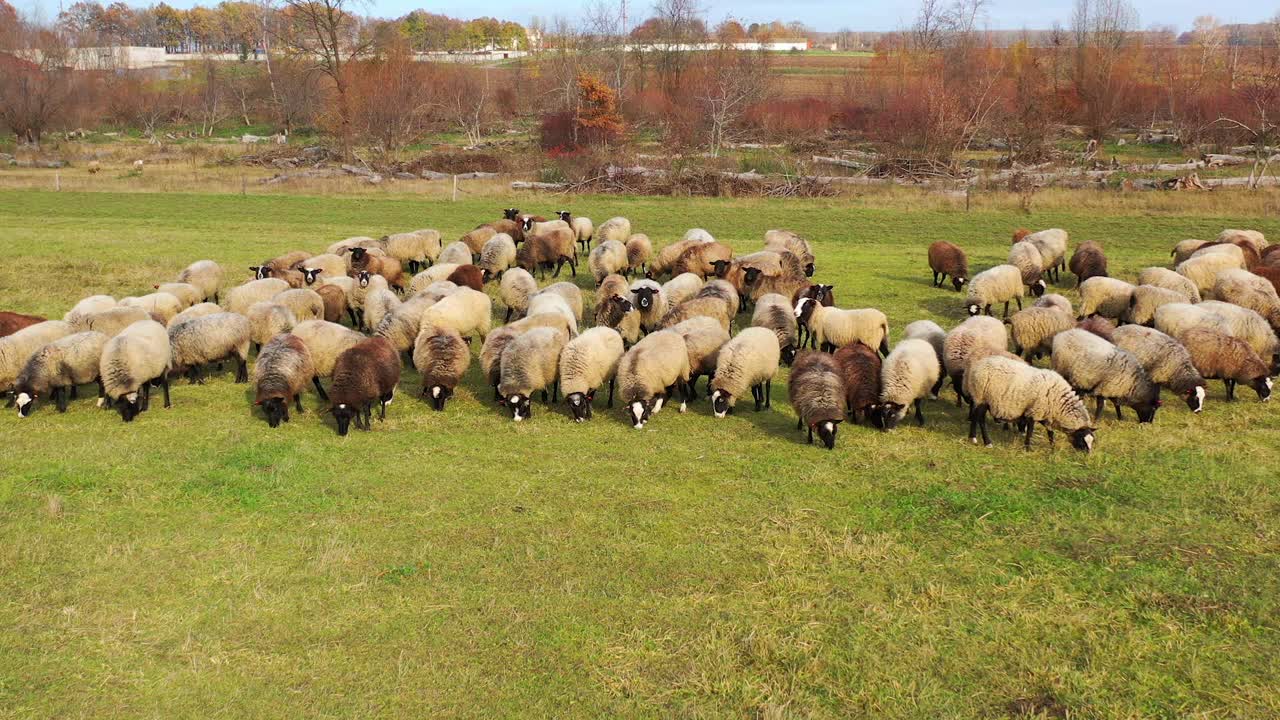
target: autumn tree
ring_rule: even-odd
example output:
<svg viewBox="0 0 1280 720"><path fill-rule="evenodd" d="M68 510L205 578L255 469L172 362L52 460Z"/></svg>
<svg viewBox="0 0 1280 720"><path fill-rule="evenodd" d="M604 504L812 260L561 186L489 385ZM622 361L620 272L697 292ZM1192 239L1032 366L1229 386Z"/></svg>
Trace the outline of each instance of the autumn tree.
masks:
<svg viewBox="0 0 1280 720"><path fill-rule="evenodd" d="M314 59L317 69L331 80L335 97L336 127L343 158L350 159L352 152L354 130L349 83L348 64L366 54L369 40L360 36L359 18L350 10L354 0L285 0L284 12L289 20L279 41L295 57Z"/></svg>
<svg viewBox="0 0 1280 720"><path fill-rule="evenodd" d="M12 47L28 50L33 60L27 60L11 54L0 54L0 122L22 142L38 145L44 133L64 117L73 98L72 71L66 67L68 49L58 34L46 31L29 30L19 27L19 37L9 41Z"/></svg>
<svg viewBox="0 0 1280 720"><path fill-rule="evenodd" d="M620 137L624 129L623 121L617 107L617 97L615 91L593 74L580 73L577 78L579 97L578 111L575 120L576 140L580 143L596 145L606 145Z"/></svg>

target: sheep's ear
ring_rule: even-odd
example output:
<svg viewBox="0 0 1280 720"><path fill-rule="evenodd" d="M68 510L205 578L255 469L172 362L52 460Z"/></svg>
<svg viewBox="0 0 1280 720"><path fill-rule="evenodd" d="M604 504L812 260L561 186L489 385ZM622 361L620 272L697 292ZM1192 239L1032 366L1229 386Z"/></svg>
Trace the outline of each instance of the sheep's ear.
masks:
<svg viewBox="0 0 1280 720"><path fill-rule="evenodd" d="M249 266L249 268L252 272L257 273L260 269L261 266Z"/></svg>

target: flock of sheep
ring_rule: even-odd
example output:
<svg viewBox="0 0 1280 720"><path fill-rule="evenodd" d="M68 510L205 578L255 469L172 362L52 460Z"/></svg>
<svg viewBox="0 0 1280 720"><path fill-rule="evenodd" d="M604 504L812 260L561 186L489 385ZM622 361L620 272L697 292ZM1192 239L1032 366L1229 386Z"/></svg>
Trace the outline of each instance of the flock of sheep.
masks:
<svg viewBox="0 0 1280 720"><path fill-rule="evenodd" d="M1279 253L1257 232L1226 230L1215 242L1183 241L1173 249L1176 271L1154 266L1141 272L1136 285L1108 277L1105 254L1095 242L1081 243L1067 261L1068 233L1058 229L1016 233L1008 262L969 277L966 254L950 242L933 243L927 254L936 286L950 278L971 316L948 332L929 320L911 323L891 349L887 316L875 308L840 309L830 286L811 282L817 266L811 245L792 231L769 230L760 249L741 255L700 228L658 250L623 217L599 225L565 212L551 220L510 209L445 246L435 230L343 239L320 254L292 251L249 268L254 278L224 290L224 268L201 259L144 296L83 298L60 320L0 312L0 388L25 418L44 400L64 411L80 385L97 382L100 406L114 407L127 422L148 409L153 386L170 406L170 378L179 374L199 383L205 367L233 360L237 382L247 382L253 346L255 402L272 428L287 420L309 385L327 403L340 435L370 425L374 405L385 418L407 357L421 376L423 399L442 411L473 361L472 340L481 340L478 363L495 399L519 422L531 416L534 395L554 404L561 394L576 422L591 420L597 392L618 393L632 425L641 429L668 403L686 411L703 376L713 415L723 417L750 393L756 411L770 407L772 383L780 364L790 364L789 395L801 429L833 449L839 424L849 417L890 430L911 411L922 426L924 400L936 399L946 378L969 407L969 438L989 443L986 417L1017 426L1029 448L1036 423L1067 434L1075 448L1091 450L1104 401L1133 408L1140 422L1152 422L1166 386L1200 412L1207 379L1223 379L1230 399L1237 383L1247 383L1266 401L1280 350ZM581 247L596 285L591 327L584 330L584 297L576 283L554 281L566 264L576 277ZM1078 276L1082 306L1044 290L1066 267ZM496 282L506 324L492 328L493 303L484 286ZM990 316L991 307L1004 303L1005 321ZM1040 299L1024 310L1021 300L1028 290ZM553 283L541 287L534 276L551 272ZM1092 417L1083 400L1089 394L1098 401ZM1052 370L1032 365L1047 352Z"/></svg>

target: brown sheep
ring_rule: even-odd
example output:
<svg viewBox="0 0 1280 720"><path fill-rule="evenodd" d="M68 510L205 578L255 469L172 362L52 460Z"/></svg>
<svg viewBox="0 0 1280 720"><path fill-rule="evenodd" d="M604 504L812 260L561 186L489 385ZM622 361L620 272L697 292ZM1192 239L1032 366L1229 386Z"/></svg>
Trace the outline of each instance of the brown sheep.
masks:
<svg viewBox="0 0 1280 720"><path fill-rule="evenodd" d="M1204 328L1193 328L1183 333L1178 339L1187 348L1196 369L1204 379L1223 379L1229 401L1234 399L1234 391L1236 383L1248 383L1257 393L1261 401L1268 401L1273 386L1267 365L1244 341L1217 331Z"/></svg>
<svg viewBox="0 0 1280 720"><path fill-rule="evenodd" d="M360 272L364 271L384 277L390 287L401 293L404 289L403 274L402 267L399 261L393 258L382 255L374 255L369 253L366 248L360 247L350 248L351 258L351 269L348 274L352 277L358 277Z"/></svg>
<svg viewBox="0 0 1280 720"><path fill-rule="evenodd" d="M1031 231L1025 228L1017 228L1012 235L1012 243L1017 243L1021 241L1031 234Z"/></svg>
<svg viewBox="0 0 1280 720"><path fill-rule="evenodd" d="M811 284L803 288L797 288L791 299L791 306L794 307L802 298L809 298L813 299L820 305L828 307L832 307L836 306L833 293L834 286L829 284Z"/></svg>
<svg viewBox="0 0 1280 720"><path fill-rule="evenodd" d="M571 266L572 276L576 277L576 242L572 230L559 228L545 234L527 236L517 251L517 265L531 273L541 270L541 276L545 276L545 270L555 265L553 277L557 277L565 262Z"/></svg>
<svg viewBox="0 0 1280 720"><path fill-rule="evenodd" d="M693 273L704 279L710 275L723 278L728 271L732 258L732 248L719 242L698 243L688 248L681 253L671 268L672 277L688 272Z"/></svg>
<svg viewBox="0 0 1280 720"><path fill-rule="evenodd" d="M1280 266L1269 266L1265 265L1254 269L1253 273L1268 280L1277 291L1280 294ZM1280 253L1274 256L1280 258ZM1280 245L1275 245L1274 247L1280 247Z"/></svg>
<svg viewBox="0 0 1280 720"><path fill-rule="evenodd" d="M358 343L340 354L335 361L332 384L328 393L339 436L346 436L353 418L357 426L370 431L371 407L376 400L380 405L380 419L385 419L385 408L392 398L401 373L400 356L394 345L384 337L373 337Z"/></svg>
<svg viewBox="0 0 1280 720"><path fill-rule="evenodd" d="M1077 328L1085 330L1106 340L1112 342L1116 328L1115 324L1106 318L1099 315L1094 315L1077 322Z"/></svg>
<svg viewBox="0 0 1280 720"><path fill-rule="evenodd" d="M483 292L483 271L477 266L468 264L466 265L461 265L450 274L447 280L454 283L459 286L465 286L478 291Z"/></svg>
<svg viewBox="0 0 1280 720"><path fill-rule="evenodd" d="M863 419L872 421L880 415L876 412L881 388L881 375L882 361L878 353L861 342L856 342L840 348L835 352L834 357L841 369L846 391L846 400L849 413L855 423L859 422L858 413L862 414Z"/></svg>
<svg viewBox="0 0 1280 720"><path fill-rule="evenodd" d="M345 292L338 285L328 284L323 284L315 287L315 292L320 295L324 306L324 321L335 323L340 323L343 316L347 311L348 306Z"/></svg>
<svg viewBox="0 0 1280 720"><path fill-rule="evenodd" d="M933 274L933 285L939 288L949 275L955 290L959 291L969 278L967 257L963 250L954 244L944 241L938 241L931 244L928 249L928 261Z"/></svg>
<svg viewBox="0 0 1280 720"><path fill-rule="evenodd" d="M46 321L46 318L5 311L0 313L0 337L6 337L26 327Z"/></svg>
<svg viewBox="0 0 1280 720"><path fill-rule="evenodd" d="M1107 259L1100 245L1092 241L1087 241L1079 245L1069 261L1069 270L1078 277L1078 284L1092 277L1107 277Z"/></svg>

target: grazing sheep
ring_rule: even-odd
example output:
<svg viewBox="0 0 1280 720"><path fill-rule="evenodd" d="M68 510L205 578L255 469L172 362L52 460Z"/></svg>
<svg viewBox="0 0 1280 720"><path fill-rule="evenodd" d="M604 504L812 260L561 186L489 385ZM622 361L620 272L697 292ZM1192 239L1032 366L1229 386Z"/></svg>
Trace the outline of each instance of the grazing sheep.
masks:
<svg viewBox="0 0 1280 720"><path fill-rule="evenodd" d="M779 255L783 272L777 275L762 274L754 283L747 282L750 288L746 296L754 302L764 295L773 292L789 297L794 297L799 290L809 288L811 285L807 276L805 276L796 256L788 252L784 252Z"/></svg>
<svg viewBox="0 0 1280 720"><path fill-rule="evenodd" d="M858 342L839 348L833 356L839 366L845 388L846 406L855 423L859 421L859 414L869 422L880 421L879 400L881 389L882 363L880 355L873 349Z"/></svg>
<svg viewBox="0 0 1280 720"><path fill-rule="evenodd" d="M953 387L957 394L956 403L958 407L965 398L963 390L963 379L969 363L977 356L984 356L992 352L1005 351L1008 344L1008 338L1005 326L1001 321L985 316L975 316L965 320L950 331L944 341L944 370L951 379Z"/></svg>
<svg viewBox="0 0 1280 720"><path fill-rule="evenodd" d="M171 327L179 322L198 317L201 317L222 312L226 312L219 305L209 302L203 302L189 307L173 317L165 326Z"/></svg>
<svg viewBox="0 0 1280 720"><path fill-rule="evenodd" d="M1060 272L1066 265L1066 254L1069 237L1067 231L1060 229L1047 229L1023 237L1023 241L1034 245L1040 253L1043 261L1043 270L1051 274L1053 280L1056 284L1060 279Z"/></svg>
<svg viewBox="0 0 1280 720"><path fill-rule="evenodd" d="M597 286L610 274L624 271L628 268L626 248L623 243L615 240L607 240L600 243L590 251L588 258L588 264Z"/></svg>
<svg viewBox="0 0 1280 720"><path fill-rule="evenodd" d="M624 244L632 235L632 230L630 221L624 217L613 217L601 224L596 230L595 234L598 238L598 242L603 242L613 240Z"/></svg>
<svg viewBox="0 0 1280 720"><path fill-rule="evenodd" d="M1147 374L1139 360L1132 354L1085 330L1073 329L1059 334L1054 339L1052 357L1053 368L1081 393L1094 395L1097 399L1096 415L1101 416L1105 399L1113 402L1118 420L1122 419L1121 403L1135 408L1140 423L1152 422L1160 404L1158 387Z"/></svg>
<svg viewBox="0 0 1280 720"><path fill-rule="evenodd" d="M889 352L888 338L889 330L887 318L883 312L872 308L847 310L824 306L810 298L802 298L797 304L794 311L799 325L811 332L811 347L830 351L859 340L870 347L878 348L886 357Z"/></svg>
<svg viewBox="0 0 1280 720"><path fill-rule="evenodd" d="M578 322L570 305L563 297L555 293L548 293L544 291L534 295L531 299L528 311L529 317L545 314L555 314L564 318L570 337L576 337L578 333Z"/></svg>
<svg viewBox="0 0 1280 720"><path fill-rule="evenodd" d="M571 282L560 282L547 286L538 294L555 294L563 298L571 309L576 321L580 323L584 316L584 303L581 290Z"/></svg>
<svg viewBox="0 0 1280 720"><path fill-rule="evenodd" d="M108 341L102 352L99 368L99 375L107 405L116 407L125 422L130 422L140 413L149 409L150 383L159 382L164 392L164 407L170 407L168 374L170 367L171 353L169 337L163 325L148 319L133 324Z"/></svg>
<svg viewBox="0 0 1280 720"><path fill-rule="evenodd" d="M537 282L530 273L521 268L513 268L504 273L499 286L499 297L507 309L504 322L510 322L513 315L522 316L526 314L530 297L538 291Z"/></svg>
<svg viewBox="0 0 1280 720"><path fill-rule="evenodd" d="M1028 362L1050 352L1053 338L1060 333L1075 327L1075 321L1071 316L1056 308L1031 307L1015 313L1009 321L1015 354L1024 356Z"/></svg>
<svg viewBox="0 0 1280 720"><path fill-rule="evenodd" d="M1081 307L1077 318L1083 319L1096 314L1112 320L1118 320L1124 316L1129 308L1131 299L1136 286L1124 281L1108 277L1095 277L1084 281L1078 288L1081 296Z"/></svg>
<svg viewBox="0 0 1280 720"><path fill-rule="evenodd" d="M168 293L178 298L180 302L180 311L190 307L203 301L205 296L201 290L192 284L186 283L165 283L152 286L158 293Z"/></svg>
<svg viewBox="0 0 1280 720"><path fill-rule="evenodd" d="M1280 328L1280 300L1275 289L1268 280L1251 272L1232 269L1220 273L1214 287L1213 294L1216 300L1233 304L1256 312L1274 328Z"/></svg>
<svg viewBox="0 0 1280 720"><path fill-rule="evenodd" d="M438 262L441 263L462 265L471 263L473 255L471 250L466 243L460 241L456 241L444 247L438 258ZM483 251L483 245L480 250Z"/></svg>
<svg viewBox="0 0 1280 720"><path fill-rule="evenodd" d="M614 294L609 294L602 300L597 302L595 310L595 326L600 327L605 327L613 329L619 333L628 347L638 341L641 335L640 320L640 314L626 297Z"/></svg>
<svg viewBox="0 0 1280 720"><path fill-rule="evenodd" d="M1255 268L1252 272L1256 275L1268 281L1276 292L1280 294L1280 267L1262 266L1264 267ZM1276 253L1275 256L1280 258L1280 253ZM1280 247L1280 245L1276 245L1275 247Z"/></svg>
<svg viewBox="0 0 1280 720"><path fill-rule="evenodd" d="M185 373L191 383L203 383L200 373L201 366L233 357L237 360L236 383L248 382L247 361L249 352L251 331L249 319L242 315L224 312L187 320L167 328L171 350L170 366L178 374Z"/></svg>
<svg viewBox="0 0 1280 720"><path fill-rule="evenodd" d="M386 287L379 287L370 292L365 294L362 315L362 329L372 331L380 327L386 317L403 303L396 294ZM411 312L420 312L438 300L424 298L416 304ZM423 294L416 293L407 303Z"/></svg>
<svg viewBox="0 0 1280 720"><path fill-rule="evenodd" d="M907 325L903 332L903 339L921 339L929 343L934 349L938 359L939 367L943 365L945 339L946 333L937 323L929 320L918 320ZM931 389L930 398L937 400L938 394L945 379L945 375L940 372L936 385Z"/></svg>
<svg viewBox="0 0 1280 720"><path fill-rule="evenodd" d="M433 229L421 229L409 232L391 234L383 237L380 243L389 256L408 266L410 274L418 272L419 268L435 261L441 253L441 234Z"/></svg>
<svg viewBox="0 0 1280 720"><path fill-rule="evenodd" d="M1175 265L1182 263L1191 257L1193 253L1208 243L1204 240L1192 239L1179 241L1171 250L1170 255Z"/></svg>
<svg viewBox="0 0 1280 720"><path fill-rule="evenodd" d="M1070 300L1059 294L1046 294L1037 299L1032 307L1055 308L1059 309L1068 315L1074 317L1074 309Z"/></svg>
<svg viewBox="0 0 1280 720"><path fill-rule="evenodd" d="M315 291L321 298L324 310L323 320L338 324L349 311L346 293L338 286L329 284L317 285Z"/></svg>
<svg viewBox="0 0 1280 720"><path fill-rule="evenodd" d="M458 290L426 309L421 318L422 324L429 324L454 329L469 342L471 337L478 335L482 340L489 331L491 325L492 303L488 295L468 288L459 288Z"/></svg>
<svg viewBox="0 0 1280 720"><path fill-rule="evenodd" d="M1017 243L1021 241L1031 234L1031 230L1024 228L1017 228L1012 235L1012 243Z"/></svg>
<svg viewBox="0 0 1280 720"><path fill-rule="evenodd" d="M661 292L661 286L655 281L648 279L643 279L633 283L630 288L632 305L640 312L641 320L641 326L647 331L658 328L660 322L667 312L668 306L665 297Z"/></svg>
<svg viewBox="0 0 1280 720"><path fill-rule="evenodd" d="M1022 309L1021 299L1024 293L1024 287L1020 270L1014 265L999 265L978 273L970 280L965 303L971 316L985 313L989 315L993 304L1004 303L1004 317L1008 317L1010 301L1016 300L1018 309Z"/></svg>
<svg viewBox="0 0 1280 720"><path fill-rule="evenodd" d="M1116 327L1116 325L1109 320L1103 317L1095 315L1080 321L1076 324L1076 328L1086 331L1111 343Z"/></svg>
<svg viewBox="0 0 1280 720"><path fill-rule="evenodd" d="M759 299L755 305L750 326L767 328L774 333L778 340L780 348L780 356L783 363L790 366L795 359L799 343L798 338L798 324L788 299L778 294L769 294Z"/></svg>
<svg viewBox="0 0 1280 720"><path fill-rule="evenodd" d="M703 241L692 239L684 239L670 244L660 249L657 254L649 264L646 274L647 277L658 277L669 273L681 255L687 250Z"/></svg>
<svg viewBox="0 0 1280 720"><path fill-rule="evenodd" d="M646 272L648 263L653 254L652 243L646 234L634 234L627 238L625 245L627 253L627 276Z"/></svg>
<svg viewBox="0 0 1280 720"><path fill-rule="evenodd" d="M256 272L256 279L262 279L268 277L275 277L274 272L299 267L312 257L311 253L305 251L297 250L288 252L266 261L260 266L256 266L249 268Z"/></svg>
<svg viewBox="0 0 1280 720"><path fill-rule="evenodd" d="M486 282L495 278L501 278L508 269L514 267L516 263L517 249L514 242L508 234L498 234L483 244L477 266L481 269L483 280Z"/></svg>
<svg viewBox="0 0 1280 720"><path fill-rule="evenodd" d="M8 312L0 312L0 338L7 337L23 329L47 321L44 317ZM69 312L64 320L80 330L81 322L72 322L72 318L80 319Z"/></svg>
<svg viewBox="0 0 1280 720"><path fill-rule="evenodd" d="M1187 303L1186 297L1178 292L1151 285L1139 285L1134 290L1130 300L1129 308L1122 319L1127 322L1149 327L1153 325L1156 310L1163 305L1174 303Z"/></svg>
<svg viewBox="0 0 1280 720"><path fill-rule="evenodd" d="M1205 394L1205 382L1196 368L1186 348L1175 339L1155 329L1136 325L1128 325L1117 329L1113 336L1115 345L1136 357L1152 381L1182 396L1192 411L1198 413L1202 410Z"/></svg>
<svg viewBox="0 0 1280 720"><path fill-rule="evenodd" d="M1183 303L1170 303L1157 308L1154 316L1155 328L1174 338L1180 338L1185 331L1196 327L1211 329L1226 334L1231 334L1231 329L1225 319L1207 309L1201 307L1202 303L1194 305Z"/></svg>
<svg viewBox="0 0 1280 720"><path fill-rule="evenodd" d="M1190 258L1202 257L1208 255L1225 255L1247 265L1251 255L1258 255L1249 247L1243 247L1231 243L1211 242L1202 246L1192 254Z"/></svg>
<svg viewBox="0 0 1280 720"><path fill-rule="evenodd" d="M611 274L604 279L596 289L596 300L597 304L608 298L610 295L614 295L625 298L629 298L630 293L628 283L625 277L619 274Z"/></svg>
<svg viewBox="0 0 1280 720"><path fill-rule="evenodd" d="M94 295L82 299L69 311L64 315L63 320L83 330L88 316L119 306L117 302L111 295ZM0 322L0 337L11 334L22 327L39 322L44 322L44 317L24 324L15 325L11 324L19 321ZM12 313L4 314L16 318L33 319L37 316L23 315Z"/></svg>
<svg viewBox="0 0 1280 720"><path fill-rule="evenodd" d="M624 340L617 331L606 327L594 327L568 342L560 353L559 370L560 387L576 423L593 418L592 406L596 391L606 380L609 384L609 397L607 407L612 409L615 389L617 367L624 353Z"/></svg>
<svg viewBox="0 0 1280 720"><path fill-rule="evenodd" d="M1268 245L1264 235L1260 231L1252 230L1225 229L1217 236L1216 241L1221 242L1230 243L1238 245L1248 245L1256 253L1260 255Z"/></svg>
<svg viewBox="0 0 1280 720"><path fill-rule="evenodd" d="M591 241L594 233L594 226L592 221L588 218L579 216L577 217L572 216L568 210L563 210L556 213L563 222L567 223L574 232L577 241L582 247L584 253L589 250Z"/></svg>
<svg viewBox="0 0 1280 720"><path fill-rule="evenodd" d="M925 421L922 412L923 399L932 393L942 371L933 347L927 341L919 339L907 339L899 342L883 361L879 410L884 429L893 429L905 416L909 406L914 406L917 425L923 426Z"/></svg>
<svg viewBox="0 0 1280 720"><path fill-rule="evenodd" d="M1205 255L1195 256L1179 264L1176 269L1177 273L1185 277L1192 282L1203 297L1211 292L1217 276L1221 271L1229 269L1245 269L1244 263L1237 257L1222 253L1212 253Z"/></svg>
<svg viewBox="0 0 1280 720"><path fill-rule="evenodd" d="M318 379L331 376L337 357L344 351L366 339L364 334L335 323L317 320L299 323L290 332L303 341L310 351L315 371L313 383L322 400L328 398Z"/></svg>
<svg viewBox="0 0 1280 720"><path fill-rule="evenodd" d="M552 277L557 277L565 263L570 264L572 276L576 277L576 246L572 231L567 229L554 229L545 234L526 235L524 244L517 250L517 264L529 272L539 271L541 276L545 276L545 271L555 266Z"/></svg>
<svg viewBox="0 0 1280 720"><path fill-rule="evenodd" d="M345 276L348 270L346 261L340 255L325 253L307 259L299 270L303 275L305 285L311 286L328 278Z"/></svg>
<svg viewBox="0 0 1280 720"><path fill-rule="evenodd" d="M65 412L77 386L99 380L101 354L109 338L102 333L87 331L64 336L45 345L32 354L17 376L13 390L19 417L25 418L33 412L39 399L47 395L51 396L60 412ZM101 404L102 386L99 381L99 399Z"/></svg>
<svg viewBox="0 0 1280 720"><path fill-rule="evenodd" d="M310 351L304 342L297 336L285 333L277 336L264 346L259 354L254 367L255 406L261 408L271 428L277 428L282 421L289 422L289 402L295 403L298 413L304 412L300 396L308 383L316 374Z"/></svg>
<svg viewBox="0 0 1280 720"><path fill-rule="evenodd" d="M433 409L443 412L447 401L451 397L470 364L471 356L469 349L459 333L451 328L423 324L414 346L412 360L422 379L422 395L430 395Z"/></svg>
<svg viewBox="0 0 1280 720"><path fill-rule="evenodd" d="M732 248L719 242L698 243L686 249L677 259L670 269L673 276L691 272L701 278L705 278L712 275L723 277L728 272L732 259Z"/></svg>
<svg viewBox="0 0 1280 720"><path fill-rule="evenodd" d="M1202 298L1196 285L1187 278L1169 269L1160 267L1147 267L1140 272L1138 278L1138 285L1154 286L1177 293L1185 298L1181 302L1196 303L1200 302Z"/></svg>
<svg viewBox="0 0 1280 720"><path fill-rule="evenodd" d="M494 390L494 399L501 403L502 399L498 392L500 377L500 366L501 356L507 344L516 337L532 329L539 327L551 327L569 334L572 325L561 313L547 313L540 315L533 315L495 329L485 338L480 355L481 371L487 382Z"/></svg>
<svg viewBox="0 0 1280 720"><path fill-rule="evenodd" d="M431 284L422 290L411 295L410 299L420 298L428 301L433 304L456 292L460 286L452 281L444 280L435 282Z"/></svg>
<svg viewBox="0 0 1280 720"><path fill-rule="evenodd" d="M375 337L366 339L344 351L337 357L333 370L333 381L329 394L332 414L336 421L338 435L347 435L353 417L358 429L361 425L363 415L363 430L371 431L371 407L374 400L380 404L380 420L385 420L386 408L391 402L401 374L401 366L398 352L385 338Z"/></svg>
<svg viewBox="0 0 1280 720"><path fill-rule="evenodd" d="M498 390L503 402L512 412L513 420L519 422L531 416L531 397L534 391L541 390L544 402L548 402L547 387L551 387L552 393L549 402L557 402L559 358L569 339L569 334L557 328L541 327L528 330L511 340L503 350L500 363L500 378Z"/></svg>
<svg viewBox="0 0 1280 720"><path fill-rule="evenodd" d="M718 298L724 301L728 306L730 318L735 317L739 312L741 301L739 294L730 282L720 278L716 278L706 281L694 296L694 298L711 297Z"/></svg>
<svg viewBox="0 0 1280 720"><path fill-rule="evenodd" d="M696 274L687 272L676 275L670 280L662 285L662 294L669 307L674 307L696 296L704 286L704 279Z"/></svg>
<svg viewBox="0 0 1280 720"><path fill-rule="evenodd" d="M285 281L274 278L268 278L249 281L228 291L226 307L227 311L246 315L251 306L259 302L269 301L278 294L289 289L289 285Z"/></svg>
<svg viewBox="0 0 1280 720"><path fill-rule="evenodd" d="M715 374L718 362L718 354L721 348L730 338L729 332L713 318L702 316L696 316L670 327L683 338L690 368L686 396L689 401L698 399L697 382L700 377L706 376L710 379Z"/></svg>
<svg viewBox="0 0 1280 720"><path fill-rule="evenodd" d="M958 292L968 280L969 276L967 257L964 251L954 244L944 241L936 241L928 247L928 260L933 276L933 287L941 287L947 276L951 277L954 289Z"/></svg>
<svg viewBox="0 0 1280 720"><path fill-rule="evenodd" d="M1032 294L1037 297L1044 294L1046 286L1042 278L1044 269L1041 255L1035 244L1024 242L1012 245L1008 257L1008 264L1018 268L1023 284L1029 288Z"/></svg>
<svg viewBox="0 0 1280 720"><path fill-rule="evenodd" d="M979 428L986 448L992 446L985 426L988 412L1000 422L1017 422L1025 431L1024 447L1029 450L1036 422L1046 428L1051 447L1054 440L1054 429L1068 433L1073 447L1087 453L1092 449L1096 436L1087 408L1065 379L1054 371L1031 367L1016 359L989 355L975 362L965 380L965 392L973 399L974 405L970 413L969 439L976 444Z"/></svg>
<svg viewBox="0 0 1280 720"><path fill-rule="evenodd" d="M837 360L827 353L809 351L799 354L789 379L789 396L791 404L797 415L797 430L808 427L808 444L812 444L815 430L824 446L829 450L834 449L838 425L843 421L848 408L842 369Z"/></svg>
<svg viewBox="0 0 1280 720"><path fill-rule="evenodd" d="M692 228L687 230L682 239L683 241L702 242L715 242L715 238L706 230L702 228Z"/></svg>
<svg viewBox="0 0 1280 720"><path fill-rule="evenodd" d="M793 232L786 230L769 230L765 232L764 245L765 249L781 252L785 251L790 253L798 259L804 277L812 277L816 270L815 257L809 242L804 238Z"/></svg>
<svg viewBox="0 0 1280 720"><path fill-rule="evenodd" d="M1268 402L1272 389L1272 381L1267 363L1242 340L1208 328L1192 328L1177 337L1189 354L1196 369L1204 379L1220 379L1224 381L1228 402L1233 400L1236 383L1247 383L1254 389L1261 401Z"/></svg>
<svg viewBox="0 0 1280 720"><path fill-rule="evenodd" d="M253 304L244 315L249 320L250 330L250 339L256 348L260 349L277 335L289 332L299 323L290 309L282 304L268 301Z"/></svg>
<svg viewBox="0 0 1280 720"><path fill-rule="evenodd" d="M1077 247L1069 262L1069 270L1077 276L1077 285L1093 277L1108 277L1107 259L1101 246L1093 241L1086 241Z"/></svg>
<svg viewBox="0 0 1280 720"><path fill-rule="evenodd" d="M290 289L275 295L271 302L286 306L294 316L297 322L315 319L323 319L325 314L324 301L317 292L309 289Z"/></svg>
<svg viewBox="0 0 1280 720"><path fill-rule="evenodd" d="M409 283L409 293L417 293L434 283L447 280L462 265L455 263L437 263L414 276Z"/></svg>
<svg viewBox="0 0 1280 720"><path fill-rule="evenodd" d="M767 328L751 327L743 330L721 346L718 353L716 371L711 383L711 402L715 417L722 418L732 411L737 399L750 389L754 399L756 412L771 405L771 382L778 369L780 357L780 350L776 335Z"/></svg>
<svg viewBox="0 0 1280 720"><path fill-rule="evenodd" d="M1225 323L1231 335L1244 341L1265 361L1272 362L1274 368L1277 363L1273 360L1280 352L1280 341L1268 320L1255 311L1238 305L1219 301L1206 301L1195 306L1216 315Z"/></svg>
<svg viewBox="0 0 1280 720"><path fill-rule="evenodd" d="M671 308L658 323L658 329L666 329L692 317L701 316L711 317L719 322L724 329L728 332L732 319L729 314L728 304L722 299L714 297L703 297L688 300Z"/></svg>
<svg viewBox="0 0 1280 720"><path fill-rule="evenodd" d="M184 308L182 301L172 294L165 292L158 292L136 297L124 297L119 302L120 307L137 307L157 318L162 323L167 323L174 316Z"/></svg>
<svg viewBox="0 0 1280 720"><path fill-rule="evenodd" d="M430 308L437 304L437 300L420 295L416 295L391 308L374 328L373 335L387 339L397 351L406 353L410 352L419 334L424 321L424 313Z"/></svg>
<svg viewBox="0 0 1280 720"><path fill-rule="evenodd" d="M642 429L652 416L660 411L664 402L675 387L682 390L684 401L681 406L682 413L689 399L686 385L690 372L686 347L682 335L671 330L659 330L648 335L628 351L620 362L617 375L622 397L633 425L637 429Z"/></svg>
<svg viewBox="0 0 1280 720"><path fill-rule="evenodd" d="M466 287L479 292L483 292L484 288L484 275L482 270L477 265L465 264L459 266L455 271L448 276L447 281L452 283L460 287Z"/></svg>
<svg viewBox="0 0 1280 720"><path fill-rule="evenodd" d="M44 321L27 327L0 339L0 392L10 392L20 372L31 356L47 344L76 332L76 328L66 321Z"/></svg>
<svg viewBox="0 0 1280 720"><path fill-rule="evenodd" d="M152 315L140 307L121 307L117 306L103 311L87 315L79 323L74 326L77 331L90 330L101 332L109 337L113 337L135 322L152 319Z"/></svg>

